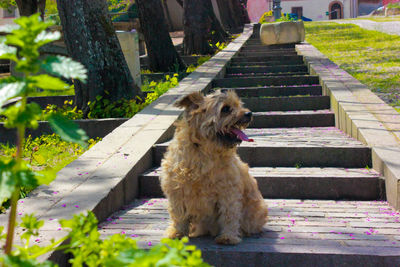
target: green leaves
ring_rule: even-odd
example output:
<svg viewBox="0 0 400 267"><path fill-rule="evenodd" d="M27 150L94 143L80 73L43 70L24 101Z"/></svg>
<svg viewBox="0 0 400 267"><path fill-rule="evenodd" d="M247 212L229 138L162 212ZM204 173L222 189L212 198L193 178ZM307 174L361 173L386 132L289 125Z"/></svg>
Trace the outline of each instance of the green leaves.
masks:
<svg viewBox="0 0 400 267"><path fill-rule="evenodd" d="M51 114L48 118L48 120L54 132L59 135L66 141L74 142L79 144L84 147L88 146L87 145L86 140L88 140L88 138L85 132L75 123L66 119L66 118L58 114Z"/></svg>
<svg viewBox="0 0 400 267"><path fill-rule="evenodd" d="M17 50L15 47L9 46L4 43L5 39L3 38L0 43L0 59L7 59L15 61L18 60L16 55L17 51Z"/></svg>
<svg viewBox="0 0 400 267"><path fill-rule="evenodd" d="M28 240L32 237L30 236L38 236L39 234L39 229L44 225L44 221L42 220L39 221L33 214L27 214L21 218L21 220L20 227L26 230L24 232L21 236L22 239Z"/></svg>
<svg viewBox="0 0 400 267"><path fill-rule="evenodd" d="M40 21L39 13L28 17L21 17L15 20L16 26L1 26L0 31L8 33L5 37L0 37L0 59L8 59L15 62L15 70L20 73L22 78L11 77L0 80L0 109L1 115L6 116L5 128L18 128L17 152L15 158L11 160L0 160L0 205L7 199L11 198L11 214L15 214L17 206L17 196L21 193L20 189L32 189L42 183L48 183L54 178L55 172L39 175L31 170L22 157L24 138L26 128L37 128L42 112L40 106L35 103L27 103L27 96L29 92L40 88L44 90L66 90L70 86L59 78L44 74L38 74L39 71L44 70L61 77L84 80L86 79L86 71L81 64L64 57L51 56L42 61L40 57L39 48L59 38L61 33L44 31L52 24ZM18 253L13 252L11 235L7 235L6 246L4 250L7 255L0 255L0 265L11 266L55 266L50 262L39 263L29 257L35 258L54 249L54 243L43 249L37 245L29 246L29 238L38 235L38 230L44 223L30 215L22 218L21 226L27 229L21 236L26 241L23 247L17 247ZM79 129L78 125L57 114L51 114L48 119L51 126L64 140L75 142L85 147L88 138L83 130ZM1 107L8 99L20 96L16 103L1 111ZM32 154L37 150L31 150L31 160L35 155L39 162L46 162L45 158ZM10 216L10 234L15 226L15 216ZM96 225L95 230L90 233L91 239L99 239ZM0 232L0 239L4 236ZM60 243L66 239L60 239Z"/></svg>
<svg viewBox="0 0 400 267"><path fill-rule="evenodd" d="M60 32L49 32L43 31L39 33L36 38L35 41L36 42L38 46L42 46L46 44L60 39L61 35Z"/></svg>
<svg viewBox="0 0 400 267"><path fill-rule="evenodd" d="M41 66L42 69L51 74L68 78L82 80L80 81L85 82L87 78L87 72L84 66L78 62L76 62L69 58L62 56L48 56L43 62Z"/></svg>
<svg viewBox="0 0 400 267"><path fill-rule="evenodd" d="M4 125L7 128L16 128L20 126L36 129L38 126L38 121L41 115L41 109L39 105L33 102L24 106L20 101L18 103L7 108L2 114L7 117L7 119Z"/></svg>
<svg viewBox="0 0 400 267"><path fill-rule="evenodd" d="M160 244L152 246L149 250L142 250L137 248L136 241L125 235L121 234L113 235L104 240L100 239L100 235L97 229L97 220L92 212L88 212L87 216L82 214L78 215L74 215L73 219L60 221L63 228L71 228L71 233L67 236L70 241L68 251L74 256L70 260L71 266L128 266L132 267L159 266L203 266L205 267L210 266L202 261L201 255L201 251L194 246L185 246L189 238L184 238L180 240L163 239Z"/></svg>
<svg viewBox="0 0 400 267"><path fill-rule="evenodd" d="M38 186L35 173L28 169L28 168L25 164L21 164L19 168L17 168L17 163L14 159L6 163L0 161L0 205L7 199L11 197L12 193L16 187L28 187L30 188Z"/></svg>
<svg viewBox="0 0 400 267"><path fill-rule="evenodd" d="M4 262L4 266L11 267L52 267L59 266L49 261L47 261L40 263L35 259L25 259L19 256L5 255L4 256L0 255L0 263Z"/></svg>
<svg viewBox="0 0 400 267"><path fill-rule="evenodd" d="M15 164L15 160L9 161L11 162L5 163L0 161L0 204L1 204L7 199L11 197L12 193L14 190L16 185L16 181L13 177L13 173L12 168Z"/></svg>
<svg viewBox="0 0 400 267"><path fill-rule="evenodd" d="M0 80L0 112L1 110L1 106L9 99L20 95L26 90L27 86L26 82L24 81L19 81L11 77L4 79Z"/></svg>
<svg viewBox="0 0 400 267"><path fill-rule="evenodd" d="M42 75L33 76L29 77L29 79L34 82L32 83L37 87L47 90L65 90L69 88L69 85L58 78L50 76L46 74L40 74Z"/></svg>

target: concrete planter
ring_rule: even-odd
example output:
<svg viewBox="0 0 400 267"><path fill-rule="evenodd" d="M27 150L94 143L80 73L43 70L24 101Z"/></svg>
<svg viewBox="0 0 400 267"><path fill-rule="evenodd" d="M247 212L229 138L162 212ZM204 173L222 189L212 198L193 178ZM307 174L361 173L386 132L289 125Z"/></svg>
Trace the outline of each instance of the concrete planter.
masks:
<svg viewBox="0 0 400 267"><path fill-rule="evenodd" d="M116 128L129 119L130 118L111 118L107 119L98 119L76 120L73 121L78 124L80 128L85 131L89 138L104 137L111 132ZM16 131L13 129L8 129L4 127L4 121L0 125L0 143L6 143L15 144L16 140ZM27 129L26 135L30 135L34 138L40 136L44 134L52 134L53 132L48 122L46 121L39 121L38 128L34 130L30 129Z"/></svg>
<svg viewBox="0 0 400 267"><path fill-rule="evenodd" d="M86 119L74 120L87 134L91 138L101 137L102 138L113 131L116 128L128 120L130 118L108 118L106 119ZM49 104L53 104L59 106L63 105L64 101L68 101L74 99L74 96L49 96L45 97L28 97L28 103L33 102L37 103L43 109ZM16 134L15 130L11 130L4 127L4 122L0 122L0 142L14 144L15 142ZM39 121L39 125L37 129L33 130L31 129L27 129L27 135L32 135L32 137L37 137L44 134L52 134L53 132L48 122L46 121ZM7 102L3 107L6 107L15 103L16 99L14 99Z"/></svg>
<svg viewBox="0 0 400 267"><path fill-rule="evenodd" d="M292 43L300 43L304 41L305 37L305 32L304 25L303 21L289 21L285 22L270 23L262 24L260 28L260 34L261 42L265 45L287 44Z"/></svg>

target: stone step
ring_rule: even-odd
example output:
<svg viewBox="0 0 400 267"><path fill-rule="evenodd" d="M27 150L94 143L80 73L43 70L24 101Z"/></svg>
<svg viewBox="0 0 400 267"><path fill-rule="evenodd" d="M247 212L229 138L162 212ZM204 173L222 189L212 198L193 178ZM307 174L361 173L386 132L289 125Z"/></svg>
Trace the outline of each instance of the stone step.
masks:
<svg viewBox="0 0 400 267"><path fill-rule="evenodd" d="M241 97L270 97L285 96L308 95L322 95L322 86L318 85L311 85L309 86L275 86L253 87L231 88L221 88L224 89L232 89Z"/></svg>
<svg viewBox="0 0 400 267"><path fill-rule="evenodd" d="M270 56L257 56L241 57L235 56L237 57L232 58L231 62L235 62L233 63L240 62L262 62L277 61L286 62L290 61L297 62L304 62L303 59L303 57L298 55L289 56L281 55L272 55Z"/></svg>
<svg viewBox="0 0 400 267"><path fill-rule="evenodd" d="M299 59L297 60L284 60L278 61L258 62L252 62L248 61L242 62L237 62L231 61L228 66L235 67L259 67L278 66L285 66L300 65L304 65L304 61Z"/></svg>
<svg viewBox="0 0 400 267"><path fill-rule="evenodd" d="M255 142L243 142L238 148L239 156L252 167L293 167L297 166L308 167L332 167L355 168L364 168L371 165L371 150L360 142L346 135L333 127L320 127L310 128L306 127L304 128L277 128L255 129L246 129L245 132ZM155 145L153 152L154 166L159 166L163 155L170 142Z"/></svg>
<svg viewBox="0 0 400 267"><path fill-rule="evenodd" d="M283 72L279 73L275 72L271 73L243 73L227 74L226 73L225 78L239 78L250 77L248 78L257 77L263 77L278 76L282 77L283 76L292 76L297 75L295 76L303 75L307 75L309 74L308 71L304 71L306 72Z"/></svg>
<svg viewBox="0 0 400 267"><path fill-rule="evenodd" d="M254 73L272 73L293 72L307 72L308 68L304 65L299 65L278 66L253 67L228 67L226 70L226 74L235 74Z"/></svg>
<svg viewBox="0 0 400 267"><path fill-rule="evenodd" d="M283 85L281 86L290 85L319 85L319 76L303 75L294 75L292 76L282 77L278 76L260 77L225 78L215 79L212 81L213 87L225 87L229 88L240 87L253 87L272 86Z"/></svg>
<svg viewBox="0 0 400 267"><path fill-rule="evenodd" d="M254 112L265 111L287 111L310 110L321 110L330 108L330 96L297 96L295 97L272 97L264 98L256 97L246 98L242 98L242 102L246 105L245 106Z"/></svg>
<svg viewBox="0 0 400 267"><path fill-rule="evenodd" d="M374 267L379 266L400 266L400 215L386 201L348 201L285 199L265 199L269 209L268 221L260 234L243 238L242 242L235 246L217 245L212 237L207 236L190 239L190 243L195 245L202 250L202 256L209 264L219 267L266 266L294 266L298 267L321 266L327 267L350 266ZM148 248L160 242L170 222L167 206L167 199L138 199L130 203L126 208L115 213L106 221L98 226L102 238L115 234L122 234L136 239L139 247Z"/></svg>
<svg viewBox="0 0 400 267"><path fill-rule="evenodd" d="M241 52L245 52L249 51L250 52L254 51L256 52L273 51L279 53L291 52L296 51L295 48L270 48L269 46L265 46L261 45L257 46L253 45L254 46L245 46L240 49Z"/></svg>
<svg viewBox="0 0 400 267"><path fill-rule="evenodd" d="M243 47L257 47L264 46L259 39L258 37L257 39L251 40L245 43ZM295 49L295 44L282 44L280 45L275 45L265 46L268 47L270 49L277 49L288 48Z"/></svg>
<svg viewBox="0 0 400 267"><path fill-rule="evenodd" d="M301 110L299 111L279 111L257 112L253 112L253 119L249 127L252 128L281 128L304 127L327 127L335 125L334 113L329 110Z"/></svg>
<svg viewBox="0 0 400 267"><path fill-rule="evenodd" d="M287 50L279 51L274 50L276 51L271 50L273 51L242 51L237 54L237 56L242 57L260 57L279 56L297 56L297 52L295 51L285 51Z"/></svg>
<svg viewBox="0 0 400 267"><path fill-rule="evenodd" d="M306 199L329 199L338 200L342 199L351 200L374 200L381 199L384 195L384 180L376 171L369 169L320 168L281 168L256 167L250 169L250 173L257 180L259 189L264 198ZM164 197L160 185L161 168L159 167L148 171L139 177L139 193L141 197Z"/></svg>

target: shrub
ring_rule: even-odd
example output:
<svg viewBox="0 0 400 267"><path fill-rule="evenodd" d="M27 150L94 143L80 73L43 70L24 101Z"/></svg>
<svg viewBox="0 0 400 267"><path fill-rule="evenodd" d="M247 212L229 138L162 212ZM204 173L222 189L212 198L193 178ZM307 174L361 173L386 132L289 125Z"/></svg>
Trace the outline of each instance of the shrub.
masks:
<svg viewBox="0 0 400 267"><path fill-rule="evenodd" d="M399 9L400 9L400 3L389 3L386 7L386 8Z"/></svg>

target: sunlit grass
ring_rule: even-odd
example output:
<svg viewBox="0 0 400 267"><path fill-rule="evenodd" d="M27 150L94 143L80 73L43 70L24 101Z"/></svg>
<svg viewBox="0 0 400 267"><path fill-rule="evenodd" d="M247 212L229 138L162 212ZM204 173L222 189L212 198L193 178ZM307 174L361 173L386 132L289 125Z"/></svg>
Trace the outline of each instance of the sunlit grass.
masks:
<svg viewBox="0 0 400 267"><path fill-rule="evenodd" d="M32 97L41 96L53 96L70 95L75 95L75 92L73 86L70 86L72 87L66 90L39 90L35 92L30 92L28 96Z"/></svg>
<svg viewBox="0 0 400 267"><path fill-rule="evenodd" d="M351 24L338 24L330 22L305 22L306 30L306 40L313 45L340 67L345 70L362 83L369 87L374 92L381 95L386 94L384 101L390 104L396 106L400 105L400 101L396 98L400 95L400 36L386 34L376 31L366 30Z"/></svg>
<svg viewBox="0 0 400 267"><path fill-rule="evenodd" d="M344 20L369 20L377 22L385 22L396 21L400 21L400 16L390 16L386 17L382 16L372 16L370 17L362 17L346 19Z"/></svg>

